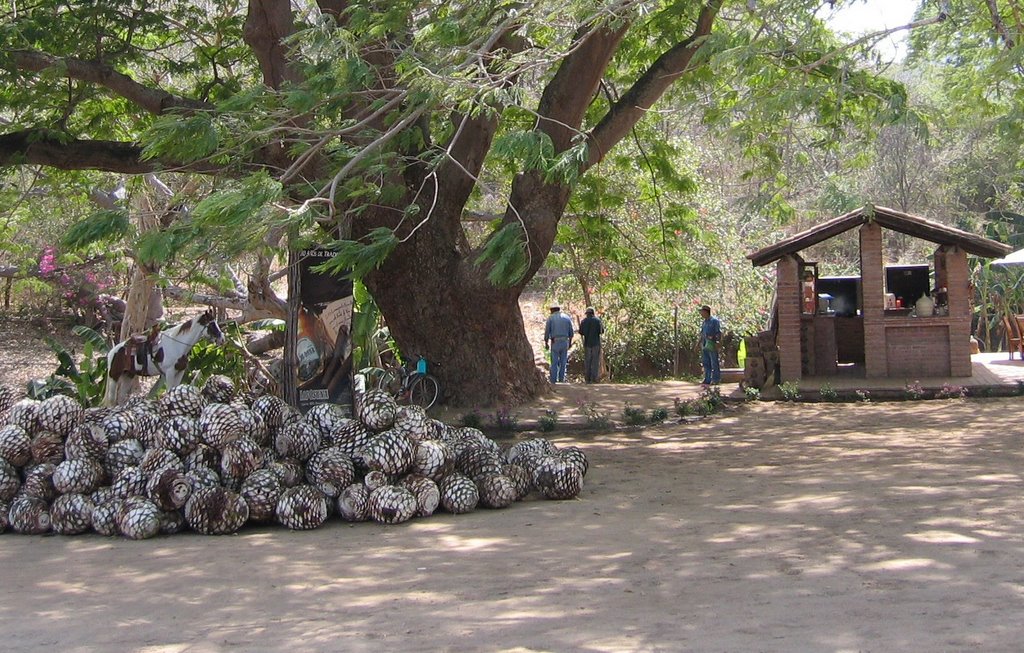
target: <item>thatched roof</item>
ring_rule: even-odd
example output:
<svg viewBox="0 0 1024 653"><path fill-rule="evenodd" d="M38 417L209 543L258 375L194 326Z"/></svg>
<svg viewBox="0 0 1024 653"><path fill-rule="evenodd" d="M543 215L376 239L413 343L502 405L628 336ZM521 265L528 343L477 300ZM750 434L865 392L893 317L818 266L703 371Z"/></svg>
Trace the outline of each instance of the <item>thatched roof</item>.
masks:
<svg viewBox="0 0 1024 653"><path fill-rule="evenodd" d="M1009 246L987 238L929 220L925 218L884 207L869 205L818 225L779 242L747 255L754 266L763 266L790 254L795 253L873 220L883 227L915 237L942 245L957 245L968 253L981 257L994 258L1005 256L1013 249Z"/></svg>

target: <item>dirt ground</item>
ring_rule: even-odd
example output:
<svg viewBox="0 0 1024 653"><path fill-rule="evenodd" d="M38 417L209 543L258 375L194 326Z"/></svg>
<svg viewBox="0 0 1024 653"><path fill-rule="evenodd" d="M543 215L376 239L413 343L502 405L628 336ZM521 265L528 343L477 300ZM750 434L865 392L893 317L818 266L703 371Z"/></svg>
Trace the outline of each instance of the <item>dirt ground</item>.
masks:
<svg viewBox="0 0 1024 653"><path fill-rule="evenodd" d="M582 496L570 501L528 500L501 511L483 510L460 516L441 514L395 526L331 522L315 532L290 532L280 528L247 529L230 537L180 535L139 542L90 535L63 537L0 536L0 623L6 651L456 651L1019 651L1024 628L1024 531L1018 398L865 404L756 404L698 424L662 426L643 431L555 434L557 443L583 445L592 463Z"/></svg>
<svg viewBox="0 0 1024 653"><path fill-rule="evenodd" d="M313 532L290 532L279 527L249 528L227 538L182 534L140 542L90 535L72 537L0 535L0 624L5 650L185 652L228 651L887 651L1019 651L1024 629L1024 504L1021 499L1024 455L1018 424L1019 398L861 404L752 404L702 422L628 431L554 431L552 440L584 447L592 463L582 495L563 503L531 499L501 511L481 510L462 516L439 514L397 526L332 522ZM0 382L17 384L52 371L53 359L40 340L41 327L8 320L0 331ZM624 400L602 386L614 408Z"/></svg>

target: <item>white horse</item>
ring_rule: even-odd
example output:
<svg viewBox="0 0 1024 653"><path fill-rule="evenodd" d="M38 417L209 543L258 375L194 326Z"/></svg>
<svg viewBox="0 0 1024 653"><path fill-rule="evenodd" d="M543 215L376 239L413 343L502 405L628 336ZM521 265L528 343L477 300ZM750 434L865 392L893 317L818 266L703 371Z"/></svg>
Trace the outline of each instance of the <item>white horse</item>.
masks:
<svg viewBox="0 0 1024 653"><path fill-rule="evenodd" d="M166 390L180 384L187 368L190 351L201 338L207 337L219 345L223 344L224 336L217 323L212 309L161 332L157 325L147 334L135 335L114 346L107 354L107 372L104 405L111 406L120 404L139 387L139 376L161 376Z"/></svg>

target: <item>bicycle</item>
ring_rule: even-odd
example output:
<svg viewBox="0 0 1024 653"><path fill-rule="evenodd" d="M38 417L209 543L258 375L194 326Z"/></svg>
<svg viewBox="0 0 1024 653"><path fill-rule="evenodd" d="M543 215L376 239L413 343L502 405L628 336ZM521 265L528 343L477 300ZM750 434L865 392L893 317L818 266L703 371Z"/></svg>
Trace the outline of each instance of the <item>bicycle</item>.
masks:
<svg viewBox="0 0 1024 653"><path fill-rule="evenodd" d="M377 387L394 396L399 403L417 405L428 410L438 402L441 396L441 386L439 380L428 372L429 362L423 356L418 356L415 365L408 361L405 365L387 365L381 369Z"/></svg>

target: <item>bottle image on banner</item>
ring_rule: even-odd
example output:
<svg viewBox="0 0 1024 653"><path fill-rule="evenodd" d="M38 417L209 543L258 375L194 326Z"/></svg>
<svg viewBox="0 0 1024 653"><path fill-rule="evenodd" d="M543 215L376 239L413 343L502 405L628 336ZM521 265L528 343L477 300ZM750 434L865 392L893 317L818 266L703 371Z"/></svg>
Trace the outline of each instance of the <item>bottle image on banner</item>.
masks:
<svg viewBox="0 0 1024 653"><path fill-rule="evenodd" d="M323 327L318 317L314 315L304 307L300 307L298 323L298 336L296 350L298 365L298 383L303 384L316 377L323 367L324 357L330 353L326 351L326 343L322 335Z"/></svg>

